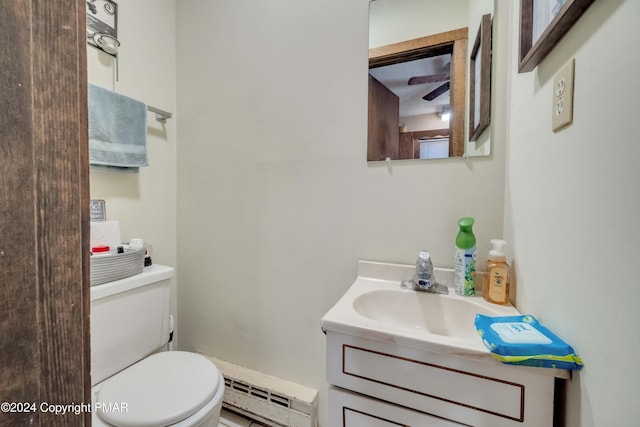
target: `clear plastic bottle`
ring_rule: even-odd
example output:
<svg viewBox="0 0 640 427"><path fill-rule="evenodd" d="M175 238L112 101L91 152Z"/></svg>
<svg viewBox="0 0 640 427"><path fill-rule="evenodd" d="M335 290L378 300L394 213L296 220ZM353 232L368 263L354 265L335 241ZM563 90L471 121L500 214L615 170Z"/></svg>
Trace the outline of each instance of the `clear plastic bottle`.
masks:
<svg viewBox="0 0 640 427"><path fill-rule="evenodd" d="M498 239L490 240L491 246L486 266L486 276L483 285L483 296L486 301L497 304L504 305L509 304L509 295L510 291L509 276L509 265L506 260L504 249L506 241Z"/></svg>
<svg viewBox="0 0 640 427"><path fill-rule="evenodd" d="M433 266L429 251L424 250L419 252L419 256L416 262L416 274L414 280L416 285L422 288L429 289L436 283L433 277Z"/></svg>
<svg viewBox="0 0 640 427"><path fill-rule="evenodd" d="M476 294L475 289L475 281L476 273L475 269L476 257L476 239L472 229L474 223L474 219L470 217L465 217L458 220L459 230L455 242L455 259L454 266L455 272L454 281L456 295L472 296Z"/></svg>

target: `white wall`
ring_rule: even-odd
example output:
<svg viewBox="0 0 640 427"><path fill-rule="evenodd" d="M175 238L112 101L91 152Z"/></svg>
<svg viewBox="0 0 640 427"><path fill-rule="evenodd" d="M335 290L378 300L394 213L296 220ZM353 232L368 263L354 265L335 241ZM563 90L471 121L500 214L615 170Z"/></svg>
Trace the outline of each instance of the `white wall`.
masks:
<svg viewBox="0 0 640 427"><path fill-rule="evenodd" d="M511 72L505 84L512 88L507 110L508 164L505 211L505 235L511 245L517 277L517 304L521 311L532 313L575 348L584 360L585 366L568 384L567 427L613 426L630 427L640 424L640 407L637 403L640 369L637 360L640 344L637 326L640 322L637 249L640 233L638 225L640 206L640 154L638 113L640 58L637 44L640 21L640 2L633 0L595 1L565 37L536 69L530 73L516 74L518 2L497 2L504 16L510 16L512 36L509 47ZM556 134L551 129L552 84L554 75L570 58L575 58L575 100L573 124Z"/></svg>
<svg viewBox="0 0 640 427"><path fill-rule="evenodd" d="M504 147L495 150L492 158L397 162L390 166L366 164L368 37L368 1L319 0L254 2L192 0L177 3L178 103L180 118L178 154L178 184L179 328L181 349L195 350L322 390L321 420L326 425L325 338L319 329L320 319L355 280L357 259L413 263L420 249L430 249L437 266L452 266L458 217L474 215L481 257L485 257L491 238L503 236Z"/></svg>
<svg viewBox="0 0 640 427"><path fill-rule="evenodd" d="M468 26L469 10L469 0L375 0L370 3L369 26L369 48L377 47L440 33ZM480 0L484 3L489 0Z"/></svg>
<svg viewBox="0 0 640 427"><path fill-rule="evenodd" d="M120 41L118 78L116 82L116 64L114 58L91 46L87 46L89 82L133 98L174 114L164 126L156 121L154 114L148 114L148 137L147 141L149 166L141 168L138 174L107 172L91 169L90 174L90 198L106 200L107 218L120 221L122 241L127 242L133 237L140 237L152 245L154 250L152 258L155 263L173 266L177 265L176 214L176 117L175 0L137 0L132 2L118 1L118 37ZM172 281L173 301L172 313L175 313L175 290L176 278Z"/></svg>

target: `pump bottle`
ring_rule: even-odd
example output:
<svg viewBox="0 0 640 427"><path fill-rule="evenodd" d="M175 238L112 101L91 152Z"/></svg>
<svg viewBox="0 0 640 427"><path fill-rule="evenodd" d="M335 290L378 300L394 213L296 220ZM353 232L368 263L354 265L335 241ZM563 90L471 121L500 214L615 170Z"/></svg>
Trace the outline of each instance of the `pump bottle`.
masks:
<svg viewBox="0 0 640 427"><path fill-rule="evenodd" d="M503 305L509 304L509 294L510 290L509 277L510 273L504 250L506 243L504 240L496 239L490 240L491 246L486 266L486 276L483 285L483 297L487 302Z"/></svg>

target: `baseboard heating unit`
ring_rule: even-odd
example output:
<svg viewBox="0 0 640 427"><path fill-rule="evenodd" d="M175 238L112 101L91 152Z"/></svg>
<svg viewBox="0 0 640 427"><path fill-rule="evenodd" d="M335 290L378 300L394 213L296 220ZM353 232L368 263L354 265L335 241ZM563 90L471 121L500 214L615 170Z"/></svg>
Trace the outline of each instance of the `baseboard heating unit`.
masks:
<svg viewBox="0 0 640 427"><path fill-rule="evenodd" d="M225 377L225 391L223 399L223 407L236 412L271 427L317 427L317 416L318 394L316 390L285 380L274 377L214 358L209 357Z"/></svg>

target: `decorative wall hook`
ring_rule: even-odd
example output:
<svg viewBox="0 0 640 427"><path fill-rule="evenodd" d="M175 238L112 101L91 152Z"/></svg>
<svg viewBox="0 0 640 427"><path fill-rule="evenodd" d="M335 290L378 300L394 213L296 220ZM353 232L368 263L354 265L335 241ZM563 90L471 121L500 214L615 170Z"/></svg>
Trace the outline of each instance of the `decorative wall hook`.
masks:
<svg viewBox="0 0 640 427"><path fill-rule="evenodd" d="M87 40L89 44L102 50L111 55L116 56L120 43L117 38L117 3L112 0L87 0Z"/></svg>
<svg viewBox="0 0 640 427"><path fill-rule="evenodd" d="M96 45L104 51L110 54L115 56L117 53L119 45L120 47L120 42L114 37L108 34L95 33L93 38Z"/></svg>

